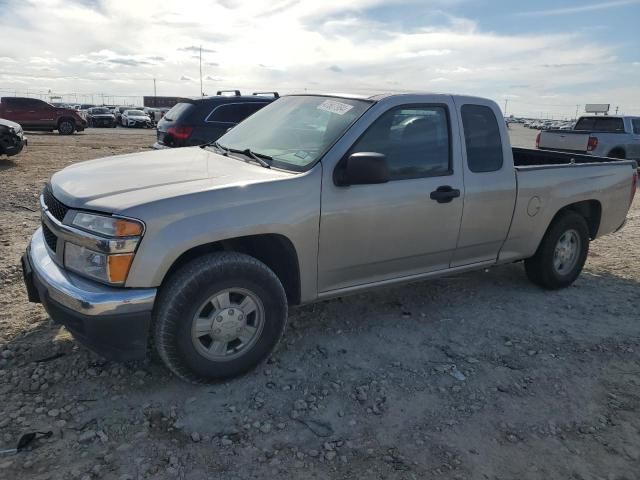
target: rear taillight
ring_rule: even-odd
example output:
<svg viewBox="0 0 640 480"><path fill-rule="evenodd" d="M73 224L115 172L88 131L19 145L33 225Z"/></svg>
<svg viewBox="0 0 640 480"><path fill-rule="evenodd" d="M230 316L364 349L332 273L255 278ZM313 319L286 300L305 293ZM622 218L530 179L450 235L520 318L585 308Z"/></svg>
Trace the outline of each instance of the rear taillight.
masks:
<svg viewBox="0 0 640 480"><path fill-rule="evenodd" d="M598 138L596 137L589 137L587 145L587 151L591 152L592 151L596 149L598 145Z"/></svg>
<svg viewBox="0 0 640 480"><path fill-rule="evenodd" d="M175 140L187 140L191 135L193 131L193 127L183 126L172 126L167 129L167 133L171 135Z"/></svg>
<svg viewBox="0 0 640 480"><path fill-rule="evenodd" d="M536 144L536 148L539 148L540 144L541 132L539 132L536 137L535 144Z"/></svg>
<svg viewBox="0 0 640 480"><path fill-rule="evenodd" d="M630 205L633 203L634 197L637 190L638 180L638 172L634 171L632 179L631 193L630 198Z"/></svg>

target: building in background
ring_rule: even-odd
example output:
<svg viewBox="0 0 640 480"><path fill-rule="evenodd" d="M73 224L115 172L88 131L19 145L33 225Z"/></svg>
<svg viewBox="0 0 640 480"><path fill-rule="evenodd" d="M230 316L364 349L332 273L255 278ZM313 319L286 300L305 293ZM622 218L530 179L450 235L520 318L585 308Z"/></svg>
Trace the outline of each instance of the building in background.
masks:
<svg viewBox="0 0 640 480"><path fill-rule="evenodd" d="M182 97L157 96L143 96L143 106L151 108L164 108L162 107L171 108L176 104L189 99Z"/></svg>

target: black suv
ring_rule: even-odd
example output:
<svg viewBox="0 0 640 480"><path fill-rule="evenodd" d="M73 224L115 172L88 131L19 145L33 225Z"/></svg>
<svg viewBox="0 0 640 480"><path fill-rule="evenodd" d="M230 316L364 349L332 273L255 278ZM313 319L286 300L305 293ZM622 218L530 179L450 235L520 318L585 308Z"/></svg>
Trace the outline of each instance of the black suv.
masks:
<svg viewBox="0 0 640 480"><path fill-rule="evenodd" d="M226 131L279 97L278 92L257 92L250 95L241 95L240 90L232 90L233 95L222 95L227 91L218 91L216 96L184 101L175 105L157 124L157 142L152 146L156 149L201 145L215 140L222 136Z"/></svg>

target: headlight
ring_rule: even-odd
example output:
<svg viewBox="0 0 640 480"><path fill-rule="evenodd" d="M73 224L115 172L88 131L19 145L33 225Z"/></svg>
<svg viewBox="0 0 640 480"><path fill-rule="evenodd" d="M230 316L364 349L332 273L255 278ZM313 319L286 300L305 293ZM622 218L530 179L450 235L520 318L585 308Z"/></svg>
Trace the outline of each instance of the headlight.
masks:
<svg viewBox="0 0 640 480"><path fill-rule="evenodd" d="M112 255L108 255L90 250L90 249L67 242L65 245L64 258L64 264L68 269L103 282L118 284L125 282L130 267L134 257L134 253Z"/></svg>
<svg viewBox="0 0 640 480"><path fill-rule="evenodd" d="M77 212L72 222L72 225L82 229L88 231L111 237L124 237L141 235L143 231L143 227L142 223L134 220L124 219L115 217L79 212Z"/></svg>

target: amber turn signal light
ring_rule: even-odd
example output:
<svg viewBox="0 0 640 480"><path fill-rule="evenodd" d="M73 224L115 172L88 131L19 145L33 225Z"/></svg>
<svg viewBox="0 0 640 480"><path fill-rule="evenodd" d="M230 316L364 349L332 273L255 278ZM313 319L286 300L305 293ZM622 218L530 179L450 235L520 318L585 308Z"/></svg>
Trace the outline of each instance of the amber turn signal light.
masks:
<svg viewBox="0 0 640 480"><path fill-rule="evenodd" d="M108 256L108 273L109 281L113 283L123 283L126 279L134 257L133 252L128 254L112 255Z"/></svg>

